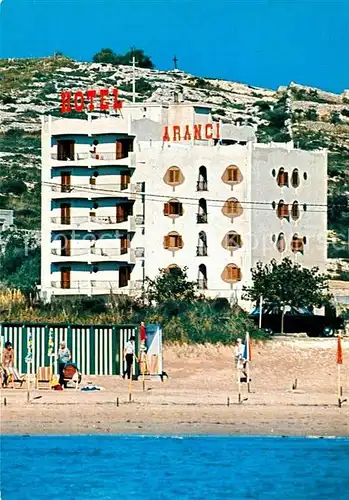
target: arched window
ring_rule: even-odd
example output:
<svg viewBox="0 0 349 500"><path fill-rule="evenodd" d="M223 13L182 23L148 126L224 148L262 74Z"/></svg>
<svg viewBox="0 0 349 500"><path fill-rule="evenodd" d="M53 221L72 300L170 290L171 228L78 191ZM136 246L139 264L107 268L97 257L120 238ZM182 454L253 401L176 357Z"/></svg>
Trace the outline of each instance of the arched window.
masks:
<svg viewBox="0 0 349 500"><path fill-rule="evenodd" d="M183 215L183 207L182 203L175 199L171 199L166 203L164 205L164 209L163 211L164 215L170 217L175 218Z"/></svg>
<svg viewBox="0 0 349 500"><path fill-rule="evenodd" d="M165 270L165 272L172 273L170 272L175 272L181 269L177 264L172 264L168 266Z"/></svg>
<svg viewBox="0 0 349 500"><path fill-rule="evenodd" d="M297 188L299 187L300 183L300 178L298 168L294 169L292 173L291 180L292 187Z"/></svg>
<svg viewBox="0 0 349 500"><path fill-rule="evenodd" d="M303 254L304 252L304 240L296 233L295 233L292 238L291 245L291 249L293 253L295 253L299 252Z"/></svg>
<svg viewBox="0 0 349 500"><path fill-rule="evenodd" d="M173 252L183 248L184 245L183 242L182 236L178 233L174 231L169 233L164 237L164 239L163 244L164 248L169 250Z"/></svg>
<svg viewBox="0 0 349 500"><path fill-rule="evenodd" d="M300 216L300 210L298 201L294 201L292 205L291 214L293 220L297 220Z"/></svg>
<svg viewBox="0 0 349 500"><path fill-rule="evenodd" d="M199 169L199 175L197 183L197 191L207 191L208 189L207 173L207 169L206 167L202 165Z"/></svg>
<svg viewBox="0 0 349 500"><path fill-rule="evenodd" d="M277 240L276 245L277 250L281 253L283 253L286 249L286 242L284 233L280 233Z"/></svg>
<svg viewBox="0 0 349 500"><path fill-rule="evenodd" d="M230 185L238 184L238 183L242 182L243 178L240 169L235 165L229 165L225 170L222 177L223 182Z"/></svg>
<svg viewBox="0 0 349 500"><path fill-rule="evenodd" d="M231 263L226 266L223 271L221 276L222 280L228 283L234 283L240 281L241 281L242 277L241 270L237 265Z"/></svg>
<svg viewBox="0 0 349 500"><path fill-rule="evenodd" d="M285 204L284 200L280 200L277 207L277 215L279 219L288 218L289 216L289 208L288 204Z"/></svg>
<svg viewBox="0 0 349 500"><path fill-rule="evenodd" d="M234 218L240 216L243 212L242 206L241 205L239 201L235 198L230 198L225 202L223 207L222 209L222 213L226 216L230 218Z"/></svg>
<svg viewBox="0 0 349 500"><path fill-rule="evenodd" d="M280 187L287 186L288 186L288 173L283 169L285 168L281 167L278 172L277 179L277 183Z"/></svg>
<svg viewBox="0 0 349 500"><path fill-rule="evenodd" d="M208 221L207 207L207 203L205 199L203 198L202 197L199 201L197 217L197 223L207 223Z"/></svg>
<svg viewBox="0 0 349 500"><path fill-rule="evenodd" d="M207 236L205 232L204 231L200 231L198 237L198 242L196 254L198 256L207 256Z"/></svg>
<svg viewBox="0 0 349 500"><path fill-rule="evenodd" d="M205 264L200 264L198 268L198 287L201 289L207 289L207 269Z"/></svg>
<svg viewBox="0 0 349 500"><path fill-rule="evenodd" d="M164 177L163 179L165 183L169 185L174 187L183 183L184 181L184 177L179 167L175 166L171 166L166 172Z"/></svg>
<svg viewBox="0 0 349 500"><path fill-rule="evenodd" d="M227 250L232 251L236 250L242 247L242 239L240 235L235 231L229 231L225 236L222 242L222 246Z"/></svg>

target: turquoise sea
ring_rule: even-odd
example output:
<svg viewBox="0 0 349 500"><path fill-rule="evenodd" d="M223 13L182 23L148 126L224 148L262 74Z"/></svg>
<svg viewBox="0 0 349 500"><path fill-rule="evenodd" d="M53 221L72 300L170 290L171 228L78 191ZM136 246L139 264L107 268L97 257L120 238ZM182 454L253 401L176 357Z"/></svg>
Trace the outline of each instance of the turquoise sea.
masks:
<svg viewBox="0 0 349 500"><path fill-rule="evenodd" d="M72 500L123 500L222 499L301 500L324 499L349 500L349 439L227 437L199 436L195 437L135 436L2 436L1 441L1 500L60 500L64 498Z"/></svg>

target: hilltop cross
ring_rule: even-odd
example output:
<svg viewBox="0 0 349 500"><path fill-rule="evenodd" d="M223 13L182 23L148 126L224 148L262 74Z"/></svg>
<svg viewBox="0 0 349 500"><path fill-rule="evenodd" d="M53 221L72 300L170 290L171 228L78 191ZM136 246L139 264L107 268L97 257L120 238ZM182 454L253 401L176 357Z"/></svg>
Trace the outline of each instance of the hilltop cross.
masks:
<svg viewBox="0 0 349 500"><path fill-rule="evenodd" d="M174 69L177 69L177 65L178 59L176 55L175 55L173 59L174 65Z"/></svg>

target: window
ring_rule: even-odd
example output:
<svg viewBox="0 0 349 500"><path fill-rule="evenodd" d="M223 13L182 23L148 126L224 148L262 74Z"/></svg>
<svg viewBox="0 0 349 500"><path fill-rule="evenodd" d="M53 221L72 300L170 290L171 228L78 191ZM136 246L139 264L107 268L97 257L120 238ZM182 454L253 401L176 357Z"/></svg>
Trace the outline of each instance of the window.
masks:
<svg viewBox="0 0 349 500"><path fill-rule="evenodd" d="M304 252L304 239L300 238L298 234L297 233L293 235L291 243L291 249L293 253L295 253L299 252L303 254Z"/></svg>
<svg viewBox="0 0 349 500"><path fill-rule="evenodd" d="M200 264L198 268L198 285L199 289L207 290L207 269L205 264Z"/></svg>
<svg viewBox="0 0 349 500"><path fill-rule="evenodd" d="M61 267L60 272L61 270L61 288L64 289L70 289L71 287L71 267Z"/></svg>
<svg viewBox="0 0 349 500"><path fill-rule="evenodd" d="M229 165L225 170L222 177L223 182L227 184L233 185L241 182L242 180L242 175L240 169L235 165Z"/></svg>
<svg viewBox="0 0 349 500"><path fill-rule="evenodd" d="M61 215L61 224L67 225L71 224L71 204L69 203L61 203L60 207Z"/></svg>
<svg viewBox="0 0 349 500"><path fill-rule="evenodd" d="M298 169L294 169L292 173L291 180L292 187L296 188L299 187L300 183L300 178Z"/></svg>
<svg viewBox="0 0 349 500"><path fill-rule="evenodd" d="M199 177L197 183L197 191L207 191L208 189L207 174L207 170L205 166L200 166L199 171Z"/></svg>
<svg viewBox="0 0 349 500"><path fill-rule="evenodd" d="M61 256L70 256L71 254L71 235L63 236L63 234L60 238L61 248Z"/></svg>
<svg viewBox="0 0 349 500"><path fill-rule="evenodd" d="M163 212L165 216L171 217L175 218L183 215L183 205L178 200L174 199L173 199L168 202L164 204L164 208Z"/></svg>
<svg viewBox="0 0 349 500"><path fill-rule="evenodd" d="M236 250L242 247L242 240L241 235L234 231L229 231L225 236L222 242L222 244L223 248L228 249L226 250L232 251Z"/></svg>
<svg viewBox="0 0 349 500"><path fill-rule="evenodd" d="M175 272L181 269L177 264L172 264L168 266L165 270L165 271L169 273L173 272L171 273L177 273Z"/></svg>
<svg viewBox="0 0 349 500"><path fill-rule="evenodd" d="M205 199L203 198L202 197L199 201L199 204L197 216L197 223L207 223L208 221L207 207L207 203Z"/></svg>
<svg viewBox="0 0 349 500"><path fill-rule="evenodd" d="M131 270L129 266L123 266L119 268L119 286L120 288L125 287L127 286L131 276Z"/></svg>
<svg viewBox="0 0 349 500"><path fill-rule="evenodd" d="M277 215L279 219L288 218L289 216L289 208L288 204L286 204L285 205L284 200L280 200L277 207Z"/></svg>
<svg viewBox="0 0 349 500"><path fill-rule="evenodd" d="M71 140L58 140L57 143L57 159L60 161L66 161L68 160L73 161L75 158L74 152L75 150L75 141Z"/></svg>
<svg viewBox="0 0 349 500"><path fill-rule="evenodd" d="M71 184L71 172L61 172L61 192L71 192L72 189Z"/></svg>
<svg viewBox="0 0 349 500"><path fill-rule="evenodd" d="M122 172L121 173L121 178L120 182L121 186L121 190L123 190L127 189L130 182L130 172L128 171L124 171Z"/></svg>
<svg viewBox="0 0 349 500"><path fill-rule="evenodd" d="M198 236L198 243L196 251L196 255L199 256L207 256L207 236L205 232L201 230Z"/></svg>
<svg viewBox="0 0 349 500"><path fill-rule="evenodd" d="M277 240L276 245L277 250L281 253L285 251L286 249L286 242L284 233L280 233Z"/></svg>
<svg viewBox="0 0 349 500"><path fill-rule="evenodd" d="M232 218L240 216L243 212L242 206L241 205L239 201L235 198L230 198L225 202L223 207L222 209L222 213L226 216Z"/></svg>
<svg viewBox="0 0 349 500"><path fill-rule="evenodd" d="M170 232L169 234L164 237L164 241L163 244L164 248L172 251L176 251L180 249L184 246L182 238L183 237L176 232Z"/></svg>
<svg viewBox="0 0 349 500"><path fill-rule="evenodd" d="M116 205L116 222L118 223L125 222L128 220L128 216L132 215L132 205L130 204Z"/></svg>
<svg viewBox="0 0 349 500"><path fill-rule="evenodd" d="M285 171L283 167L282 166L279 170L277 177L277 183L280 187L287 186L288 186L288 173L286 172Z"/></svg>
<svg viewBox="0 0 349 500"><path fill-rule="evenodd" d="M120 240L120 251L121 255L126 254L128 250L129 246L129 240L127 235L123 235Z"/></svg>
<svg viewBox="0 0 349 500"><path fill-rule="evenodd" d="M133 139L124 139L116 141L116 159L121 159L126 158L128 157L128 153L133 151Z"/></svg>
<svg viewBox="0 0 349 500"><path fill-rule="evenodd" d="M173 166L167 170L163 179L165 183L169 185L174 187L183 183L184 181L184 177L179 167Z"/></svg>
<svg viewBox="0 0 349 500"><path fill-rule="evenodd" d="M299 203L296 201L294 201L292 205L291 214L293 220L297 220L300 216L300 212Z"/></svg>
<svg viewBox="0 0 349 500"><path fill-rule="evenodd" d="M241 270L237 265L233 264L228 264L224 269L222 274L221 277L223 281L230 283L234 283L242 280Z"/></svg>

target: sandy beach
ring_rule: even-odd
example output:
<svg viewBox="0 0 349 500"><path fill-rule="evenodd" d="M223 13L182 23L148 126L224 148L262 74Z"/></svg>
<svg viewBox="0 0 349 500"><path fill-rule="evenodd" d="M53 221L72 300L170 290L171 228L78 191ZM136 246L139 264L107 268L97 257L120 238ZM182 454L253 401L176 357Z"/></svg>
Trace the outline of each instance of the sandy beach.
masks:
<svg viewBox="0 0 349 500"><path fill-rule="evenodd" d="M82 386L90 382L102 386L105 390L97 392L85 392L68 389L62 392L47 390L33 391L28 404L26 389L4 389L1 393L1 434L183 434L321 436L349 436L349 401L338 408L337 395L336 339L278 338L253 346L253 358L251 366L251 394L243 384L243 403L239 405L235 372L233 368L233 349L221 346L173 346L164 348L164 368L170 377L165 382L146 380L146 389L143 393L141 381L132 382L132 402L128 401L128 383L120 377L105 377L83 376ZM342 373L343 398L349 399L349 341L343 341L344 358ZM291 389L297 378L297 391Z"/></svg>

